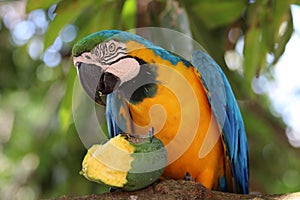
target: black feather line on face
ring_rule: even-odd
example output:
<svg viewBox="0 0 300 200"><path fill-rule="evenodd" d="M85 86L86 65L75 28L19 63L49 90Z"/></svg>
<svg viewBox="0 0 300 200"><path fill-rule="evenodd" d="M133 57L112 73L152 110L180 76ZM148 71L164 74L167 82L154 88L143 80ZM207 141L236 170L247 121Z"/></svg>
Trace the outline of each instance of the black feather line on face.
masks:
<svg viewBox="0 0 300 200"><path fill-rule="evenodd" d="M113 62L115 62L114 59L121 55L126 55L126 48L119 46L118 46L114 43L117 41L112 41L112 43L102 43L96 46L91 52L93 54L94 54L97 59L97 63L98 62L103 65L110 65L109 61L113 60ZM113 48L110 47L113 46Z"/></svg>

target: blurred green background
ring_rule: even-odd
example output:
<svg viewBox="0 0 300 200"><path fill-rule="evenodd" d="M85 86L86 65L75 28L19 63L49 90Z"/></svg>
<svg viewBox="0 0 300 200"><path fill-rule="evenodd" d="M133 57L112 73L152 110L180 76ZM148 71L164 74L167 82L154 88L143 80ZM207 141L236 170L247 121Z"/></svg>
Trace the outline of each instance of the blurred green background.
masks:
<svg viewBox="0 0 300 200"><path fill-rule="evenodd" d="M152 0L148 1L138 0L63 0L0 1L0 117L0 196L5 199L30 199L51 198L63 195L83 195L101 192L101 188L96 184L88 181L79 174L82 159L86 151L76 131L72 114L72 94L76 71L73 67L70 57L70 51L75 41L91 33L105 29L117 29L126 30L138 27L152 26L170 28L190 35L204 47L223 69L231 84L241 109L245 124L249 142L251 191L266 193L282 193L300 191L300 156L299 141L288 139L287 135L293 128L283 121L280 113L274 111L271 100L264 90L264 82L258 78L264 76L263 80L272 81L274 77L274 67L284 52L287 43L295 32L291 8L299 8L300 0Z"/></svg>

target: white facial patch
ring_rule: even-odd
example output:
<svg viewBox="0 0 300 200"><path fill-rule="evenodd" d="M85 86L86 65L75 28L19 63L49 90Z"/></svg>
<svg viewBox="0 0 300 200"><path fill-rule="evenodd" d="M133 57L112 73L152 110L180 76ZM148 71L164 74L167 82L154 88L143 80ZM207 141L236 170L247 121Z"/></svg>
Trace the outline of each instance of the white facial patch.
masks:
<svg viewBox="0 0 300 200"><path fill-rule="evenodd" d="M101 64L97 61L97 59L95 55L90 53L91 52L86 52L82 53L80 56L76 57L73 57L73 62L75 67L76 65L76 63L80 63L81 61L83 63L96 65L102 68L103 68L103 65L99 65Z"/></svg>
<svg viewBox="0 0 300 200"><path fill-rule="evenodd" d="M103 70L107 68L110 64L127 55L126 45L123 43L119 42L115 40L110 40L99 44L92 49L91 52L85 52L81 54L81 55L77 57L73 57L73 62L76 67L76 64L81 62L83 63L96 65L102 68Z"/></svg>
<svg viewBox="0 0 300 200"><path fill-rule="evenodd" d="M113 62L114 62L122 57L126 56L127 53L126 46L124 43L119 42L115 40L110 40L105 42L104 42L97 45L91 52L95 57L98 62L103 65L107 65Z"/></svg>
<svg viewBox="0 0 300 200"><path fill-rule="evenodd" d="M77 63L83 63L90 64L98 66L105 72L111 73L120 78L121 83L119 84L121 85L126 82L136 77L140 70L140 64L134 59L125 56L127 55L126 44L119 42L115 40L110 40L105 42L101 43L96 46L89 52L85 52L81 54L81 55L77 57L73 57L73 60L75 67Z"/></svg>
<svg viewBox="0 0 300 200"><path fill-rule="evenodd" d="M140 66L138 62L135 59L131 58L124 58L108 67L105 71L111 73L120 78L121 82L120 85L136 77L138 74L140 70Z"/></svg>

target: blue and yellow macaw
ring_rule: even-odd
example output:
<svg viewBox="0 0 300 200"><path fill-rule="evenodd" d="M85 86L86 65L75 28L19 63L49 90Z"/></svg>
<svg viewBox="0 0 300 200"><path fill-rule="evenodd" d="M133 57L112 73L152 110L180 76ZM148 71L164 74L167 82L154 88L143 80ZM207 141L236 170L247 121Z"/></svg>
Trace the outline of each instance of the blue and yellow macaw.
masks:
<svg viewBox="0 0 300 200"><path fill-rule="evenodd" d="M195 51L192 56L192 63L175 54L153 44L142 37L126 32L115 30L105 30L88 36L76 43L73 48L73 61L78 71L78 75L83 88L90 97L100 104L106 105L106 116L108 127L109 137L113 137L122 132L133 134L146 134L151 128L155 133L155 137L159 138L165 145L168 155L168 165L165 169L163 176L177 179L192 178L209 189L240 193L248 193L249 189L248 180L248 158L247 141L241 114L230 86L225 76L215 61L206 53L202 51ZM102 100L105 95L107 100Z"/></svg>

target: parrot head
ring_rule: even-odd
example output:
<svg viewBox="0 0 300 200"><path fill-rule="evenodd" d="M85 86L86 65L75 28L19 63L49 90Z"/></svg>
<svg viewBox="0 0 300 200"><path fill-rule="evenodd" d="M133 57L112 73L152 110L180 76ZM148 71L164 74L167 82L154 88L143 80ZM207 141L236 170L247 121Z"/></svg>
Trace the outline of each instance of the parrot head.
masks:
<svg viewBox="0 0 300 200"><path fill-rule="evenodd" d="M129 55L126 45L126 42L131 41L136 41L140 43L144 43L144 39L136 35L125 32L114 30L107 30L99 32L90 35L77 42L72 49L73 61L74 65L77 69L79 79L83 88L90 98L92 98L97 103L104 104L101 97L109 94L121 86L137 77L140 72L141 62Z"/></svg>

